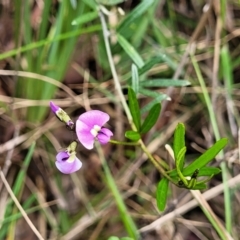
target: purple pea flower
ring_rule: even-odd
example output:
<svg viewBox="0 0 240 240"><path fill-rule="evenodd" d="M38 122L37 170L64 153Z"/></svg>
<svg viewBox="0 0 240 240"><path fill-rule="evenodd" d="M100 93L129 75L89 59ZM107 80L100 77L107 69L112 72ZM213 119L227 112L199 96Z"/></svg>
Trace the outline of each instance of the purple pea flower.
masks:
<svg viewBox="0 0 240 240"><path fill-rule="evenodd" d="M55 164L59 171L60 171L65 174L69 174L73 173L77 171L81 168L82 164L82 162L77 158L75 154L70 154L66 151L62 151L58 153L56 157L56 161Z"/></svg>
<svg viewBox="0 0 240 240"><path fill-rule="evenodd" d="M79 140L85 148L90 149L92 149L94 144L94 140L97 139L101 144L105 144L109 142L110 138L113 134L109 129L105 128L103 128L103 125L110 119L109 115L101 111L97 110L93 110L86 112L79 116L78 120L76 122L76 133Z"/></svg>
<svg viewBox="0 0 240 240"><path fill-rule="evenodd" d="M73 122L65 111L56 105L51 101L50 102L50 107L52 111L57 117L60 121L64 122L69 129L72 130L74 129L74 124Z"/></svg>
<svg viewBox="0 0 240 240"><path fill-rule="evenodd" d="M76 153L75 151L77 146L77 142L75 141L73 141L65 151L62 151L57 154L55 163L58 170L65 174L70 174L77 171L81 168L82 164L82 162L76 157Z"/></svg>

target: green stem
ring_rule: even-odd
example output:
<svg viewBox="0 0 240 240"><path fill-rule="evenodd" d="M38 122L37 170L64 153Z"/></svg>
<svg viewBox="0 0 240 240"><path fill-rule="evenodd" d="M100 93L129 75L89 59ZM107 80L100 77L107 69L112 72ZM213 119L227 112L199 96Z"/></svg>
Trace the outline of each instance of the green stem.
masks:
<svg viewBox="0 0 240 240"><path fill-rule="evenodd" d="M148 158L161 174L171 182L175 185L178 186L178 185L166 172L158 162L152 155L148 150L147 148L141 139L139 141L141 149L142 149L142 151L146 154Z"/></svg>
<svg viewBox="0 0 240 240"><path fill-rule="evenodd" d="M109 142L114 144L121 145L134 146L136 146L141 145L137 142L123 142L115 140L112 140L112 138Z"/></svg>

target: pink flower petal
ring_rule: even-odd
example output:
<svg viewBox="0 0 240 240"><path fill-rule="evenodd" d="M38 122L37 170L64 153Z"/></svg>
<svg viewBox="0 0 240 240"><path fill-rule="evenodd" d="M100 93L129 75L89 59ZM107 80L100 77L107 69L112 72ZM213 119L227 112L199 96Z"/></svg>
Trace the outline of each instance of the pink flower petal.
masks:
<svg viewBox="0 0 240 240"><path fill-rule="evenodd" d="M91 127L80 120L78 119L76 122L76 132L78 139L84 147L88 149L92 149L94 144L94 137L91 133Z"/></svg>
<svg viewBox="0 0 240 240"><path fill-rule="evenodd" d="M102 128L98 134L97 137L98 141L102 144L105 144L109 142L111 136L113 136L113 134L110 130L106 128Z"/></svg>
<svg viewBox="0 0 240 240"><path fill-rule="evenodd" d="M72 162L68 162L66 158L66 156L68 156L70 155L66 152L59 152L56 157L57 161L56 160L55 164L59 171L60 171L65 174L69 174L77 171L81 168L82 164L82 163L76 156ZM61 157L63 157L62 159L61 161Z"/></svg>
<svg viewBox="0 0 240 240"><path fill-rule="evenodd" d="M98 125L98 126L102 127L109 119L110 118L108 114L98 110L92 110L87 112L86 112L80 115L78 120L83 122L84 123L92 129L94 125Z"/></svg>

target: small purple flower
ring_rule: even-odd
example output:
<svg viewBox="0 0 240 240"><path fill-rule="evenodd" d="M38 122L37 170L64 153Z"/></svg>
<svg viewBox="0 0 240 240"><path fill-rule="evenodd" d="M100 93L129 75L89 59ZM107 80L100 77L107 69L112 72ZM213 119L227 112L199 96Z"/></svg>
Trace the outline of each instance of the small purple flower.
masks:
<svg viewBox="0 0 240 240"><path fill-rule="evenodd" d="M50 107L53 113L57 115L57 113L61 108L56 105L51 101L50 102Z"/></svg>
<svg viewBox="0 0 240 240"><path fill-rule="evenodd" d="M94 140L97 139L101 144L105 144L109 142L110 138L113 134L109 129L101 127L110 119L109 115L101 111L96 110L92 110L84 113L80 116L76 122L76 133L79 140L82 144L82 145L88 149L92 149L94 144Z"/></svg>
<svg viewBox="0 0 240 240"><path fill-rule="evenodd" d="M74 123L70 118L66 112L56 105L51 101L50 102L50 107L52 111L57 117L60 121L64 122L69 129L72 130L74 129Z"/></svg>
<svg viewBox="0 0 240 240"><path fill-rule="evenodd" d="M55 163L58 170L65 174L69 174L73 173L77 171L81 168L82 164L82 162L76 157L75 152L70 154L67 149L66 151L62 151L57 154L56 157L56 161Z"/></svg>

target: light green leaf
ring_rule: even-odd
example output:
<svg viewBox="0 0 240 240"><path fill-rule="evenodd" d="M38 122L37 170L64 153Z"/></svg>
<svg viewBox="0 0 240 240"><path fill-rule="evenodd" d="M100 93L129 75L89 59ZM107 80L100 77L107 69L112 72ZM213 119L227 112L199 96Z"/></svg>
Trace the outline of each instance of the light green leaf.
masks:
<svg viewBox="0 0 240 240"><path fill-rule="evenodd" d="M82 24L87 23L97 18L98 18L98 12L96 11L92 11L94 12L89 12L84 14L73 20L71 24L74 25L78 25Z"/></svg>
<svg viewBox="0 0 240 240"><path fill-rule="evenodd" d="M161 211L164 211L166 204L167 200L168 188L169 180L166 178L162 178L158 184L157 188L156 197L158 209Z"/></svg>
<svg viewBox="0 0 240 240"><path fill-rule="evenodd" d="M133 141L138 141L141 137L139 133L131 130L125 132L125 137Z"/></svg>
<svg viewBox="0 0 240 240"><path fill-rule="evenodd" d="M165 94L161 92L154 91L147 89L141 88L140 86L139 90L139 94L140 93L143 95L148 96L154 98L154 99L159 97L162 96L162 99L165 100L165 99L167 100L171 100L168 95Z"/></svg>
<svg viewBox="0 0 240 240"><path fill-rule="evenodd" d="M118 34L117 35L118 42L124 50L129 56L136 65L140 68L145 65L144 64L144 63L141 57L135 49L122 35Z"/></svg>
<svg viewBox="0 0 240 240"><path fill-rule="evenodd" d="M175 130L174 135L173 148L175 160L176 160L179 153L182 148L185 147L185 127L183 123L178 123L178 124ZM184 161L181 163L182 165L178 167L182 170L184 165Z"/></svg>
<svg viewBox="0 0 240 240"><path fill-rule="evenodd" d="M188 186L188 182L185 177L184 177L182 173L182 169L180 168L183 164L181 163L184 162L184 159L186 151L186 147L183 147L179 152L177 157L175 161L176 161L176 169L178 176L184 184L186 186Z"/></svg>
<svg viewBox="0 0 240 240"><path fill-rule="evenodd" d="M177 87L181 87L190 85L190 82L186 80L167 79L158 79L150 80L151 79L143 81L140 82L140 86L149 87L170 87L172 86Z"/></svg>
<svg viewBox="0 0 240 240"><path fill-rule="evenodd" d="M140 111L138 101L136 97L136 93L134 92L132 88L129 87L128 91L128 95L129 107L131 114L133 118L133 121L138 131L139 131L141 126Z"/></svg>
<svg viewBox="0 0 240 240"><path fill-rule="evenodd" d="M184 169L184 173L187 175L191 175L196 169L200 169L214 159L217 154L225 147L228 141L226 138L223 138L218 141L210 148L205 152L198 158L189 165Z"/></svg>
<svg viewBox="0 0 240 240"><path fill-rule="evenodd" d="M156 97L156 98L146 105L141 109L141 113L146 113L144 112L150 111L150 110L155 104L160 103L161 103L161 101L165 100L169 97L168 96L164 94L160 94L160 95ZM139 91L142 92L142 91L143 90Z"/></svg>
<svg viewBox="0 0 240 240"><path fill-rule="evenodd" d="M161 109L161 105L162 104L158 103L156 104L150 109L149 113L143 123L141 129L140 133L143 134L147 132L154 126L158 119Z"/></svg>
<svg viewBox="0 0 240 240"><path fill-rule="evenodd" d="M139 92L139 81L138 70L135 64L132 64L132 88L136 94Z"/></svg>
<svg viewBox="0 0 240 240"><path fill-rule="evenodd" d="M139 77L140 76L145 73L149 70L155 65L158 63L163 62L163 58L161 57L155 57L151 59L145 64L145 65L140 68L138 72L139 73Z"/></svg>

